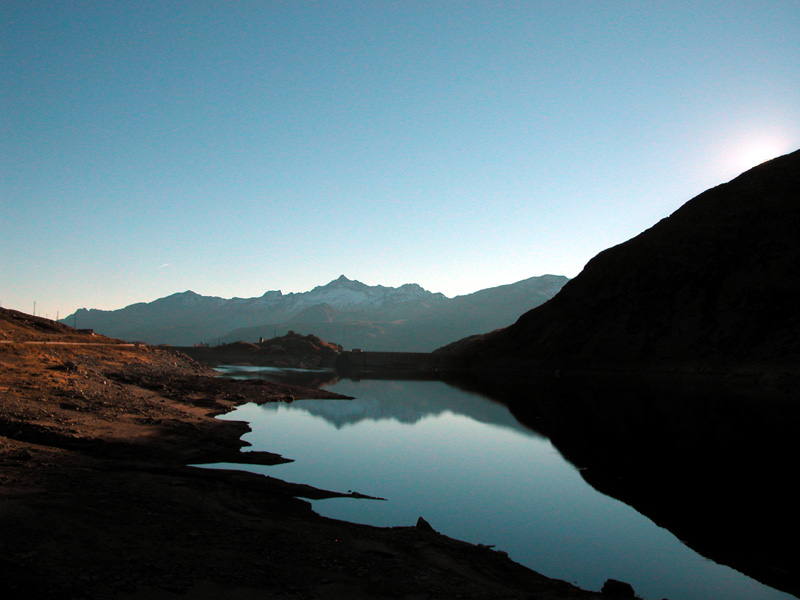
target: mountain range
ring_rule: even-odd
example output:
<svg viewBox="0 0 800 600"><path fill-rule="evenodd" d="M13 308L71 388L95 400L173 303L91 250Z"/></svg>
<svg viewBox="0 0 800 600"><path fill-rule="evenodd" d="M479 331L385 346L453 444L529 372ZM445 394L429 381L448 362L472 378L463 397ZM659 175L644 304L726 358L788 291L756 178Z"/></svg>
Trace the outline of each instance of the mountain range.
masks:
<svg viewBox="0 0 800 600"><path fill-rule="evenodd" d="M192 346L200 343L215 344L275 337L290 330L304 334L313 334L344 347L378 351L428 352L465 336L487 332L508 325L528 310L551 299L569 280L563 276L545 275L453 298L429 291L416 284L406 284L399 287L370 286L343 276L308 292L284 294L280 291L269 291L260 297L228 299L198 295L190 290L146 303L137 303L118 310L80 309L61 322L125 340L177 346Z"/></svg>
<svg viewBox="0 0 800 600"><path fill-rule="evenodd" d="M443 349L461 369L510 368L553 370L630 371L689 373L795 374L800 354L800 311L797 304L800 291L800 150L759 165L729 182L707 190L643 233L596 256L553 300L524 314L515 324L497 331L463 340Z"/></svg>

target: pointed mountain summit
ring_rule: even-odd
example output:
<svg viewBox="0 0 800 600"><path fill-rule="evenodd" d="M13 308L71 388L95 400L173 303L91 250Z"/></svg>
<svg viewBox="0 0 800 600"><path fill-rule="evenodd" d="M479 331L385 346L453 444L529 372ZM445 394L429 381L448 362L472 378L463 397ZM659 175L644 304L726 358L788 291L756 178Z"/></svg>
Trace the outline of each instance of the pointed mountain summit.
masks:
<svg viewBox="0 0 800 600"><path fill-rule="evenodd" d="M351 280L343 274L336 279L322 286L318 286L313 289L333 288L356 289L362 289L370 287L356 280Z"/></svg>
<svg viewBox="0 0 800 600"><path fill-rule="evenodd" d="M692 373L712 373L793 371L800 357L800 312L797 308L797 295L800 288L800 150L755 167L729 182L704 192L649 229L629 241L600 253L549 302L528 312L508 328L443 347L461 367L523 367L550 372L555 369Z"/></svg>

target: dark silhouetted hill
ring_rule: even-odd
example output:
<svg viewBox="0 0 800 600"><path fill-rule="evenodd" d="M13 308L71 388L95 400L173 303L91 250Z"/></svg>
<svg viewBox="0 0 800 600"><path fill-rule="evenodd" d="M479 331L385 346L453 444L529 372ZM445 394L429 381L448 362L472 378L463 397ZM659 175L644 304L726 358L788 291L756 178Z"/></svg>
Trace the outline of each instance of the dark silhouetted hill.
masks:
<svg viewBox="0 0 800 600"><path fill-rule="evenodd" d="M308 368L333 367L337 356L342 350L341 346L329 343L313 335L302 335L290 330L286 335L254 343L240 341L216 346L188 347L180 348L183 352L198 361L210 364L254 364L281 367Z"/></svg>
<svg viewBox="0 0 800 600"><path fill-rule="evenodd" d="M726 372L776 369L782 372L795 370L800 352L800 150L755 167L726 184L707 190L637 237L600 253L549 302L524 314L516 323L504 329L460 341L440 350L452 354L455 366L472 369L511 367L617 371Z"/></svg>

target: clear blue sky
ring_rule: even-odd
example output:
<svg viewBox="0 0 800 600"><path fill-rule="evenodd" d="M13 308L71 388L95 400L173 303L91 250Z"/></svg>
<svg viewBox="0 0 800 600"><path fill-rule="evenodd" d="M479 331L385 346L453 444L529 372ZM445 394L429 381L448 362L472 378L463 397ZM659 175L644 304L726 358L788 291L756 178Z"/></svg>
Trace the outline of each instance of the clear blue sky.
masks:
<svg viewBox="0 0 800 600"><path fill-rule="evenodd" d="M800 2L434 1L162 1L110 2L5 0L0 7L0 202L0 305L54 317L82 307L112 309L190 289L205 295L251 297L272 290L303 292L344 274L365 283L395 286L412 281L450 297L547 273L575 276L592 256L641 232L699 193L764 160L800 148Z"/></svg>

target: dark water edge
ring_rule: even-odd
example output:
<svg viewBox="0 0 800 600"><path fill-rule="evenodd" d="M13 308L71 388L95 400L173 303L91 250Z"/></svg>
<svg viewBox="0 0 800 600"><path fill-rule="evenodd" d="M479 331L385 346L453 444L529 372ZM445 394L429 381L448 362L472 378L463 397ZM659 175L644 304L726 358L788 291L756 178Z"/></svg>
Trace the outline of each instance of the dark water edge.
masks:
<svg viewBox="0 0 800 600"><path fill-rule="evenodd" d="M799 460L800 406L794 386L781 377L780 385L747 376L721 377L700 373L692 377L575 373L556 376L520 377L507 371L462 373L369 368L339 372L332 370L290 375L294 382L318 387L341 379L437 379L505 405L522 424L550 439L559 452L580 470L581 475L594 489L629 505L669 531L702 556L735 569L769 587L800 597L800 547L797 540L800 533L794 479Z"/></svg>
<svg viewBox="0 0 800 600"><path fill-rule="evenodd" d="M548 437L566 459L579 468L584 479L597 490L626 503L670 531L699 554L733 568L766 585L800 597L800 546L797 541L800 530L794 481L799 458L800 404L792 386L764 388L735 381L638 378L638 382L616 377L518 378L486 376L479 378L449 378L447 382L504 403L522 423Z"/></svg>

